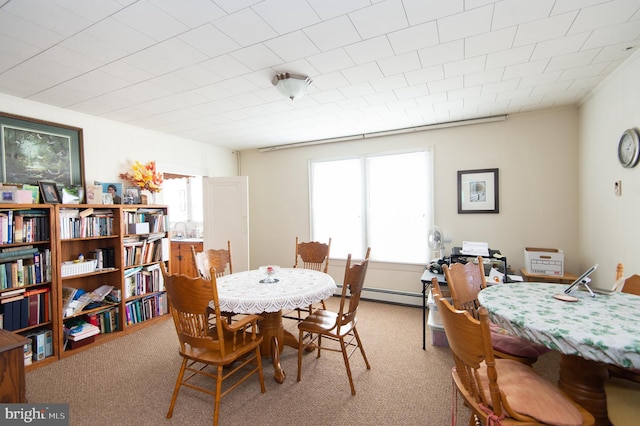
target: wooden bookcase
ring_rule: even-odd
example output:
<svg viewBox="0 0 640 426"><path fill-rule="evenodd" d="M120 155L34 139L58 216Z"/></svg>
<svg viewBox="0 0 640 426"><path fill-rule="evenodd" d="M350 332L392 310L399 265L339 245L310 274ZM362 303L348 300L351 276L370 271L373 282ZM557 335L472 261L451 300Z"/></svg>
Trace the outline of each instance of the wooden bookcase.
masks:
<svg viewBox="0 0 640 426"><path fill-rule="evenodd" d="M94 337L75 342L66 339L64 332L59 331L57 343L60 359L69 356L167 317L168 309L159 262L165 262L167 269L169 264L168 209L162 206L120 205L57 205L55 209L58 261L56 265L58 291L60 295L57 299L59 315L57 319L60 331L70 327L80 319L90 320L101 328L101 332ZM111 302L73 312L64 309L63 295L65 287L91 292L104 285L113 286L115 298ZM133 258L131 249L133 240L136 248L145 253ZM141 224L137 230L128 228L132 224ZM72 263L82 256L85 262ZM135 294L130 291L132 284L136 289ZM147 232L142 225L149 226ZM88 270L80 269L86 265Z"/></svg>
<svg viewBox="0 0 640 426"><path fill-rule="evenodd" d="M37 339L42 345L38 356L31 358L31 363L25 366L27 370L48 364L59 358L59 346L54 343L59 339L60 330L58 318L58 288L55 271L58 262L55 241L55 222L52 205L18 204L0 204L0 310L2 314L2 328L9 331L32 340L32 336L39 335ZM48 343L48 350L45 354L44 345ZM37 340L33 338L33 351Z"/></svg>

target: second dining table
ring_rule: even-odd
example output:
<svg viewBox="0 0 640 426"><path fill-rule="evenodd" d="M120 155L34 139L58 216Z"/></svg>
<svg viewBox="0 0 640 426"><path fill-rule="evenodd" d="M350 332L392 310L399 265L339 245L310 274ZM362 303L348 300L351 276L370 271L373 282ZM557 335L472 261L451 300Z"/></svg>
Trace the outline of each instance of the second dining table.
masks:
<svg viewBox="0 0 640 426"><path fill-rule="evenodd" d="M486 307L493 322L515 334L546 346L561 353L559 379L559 387L573 399L582 405L594 415L597 424L608 425L603 382L608 376L608 364L630 369L640 369L640 330L637 325L640 321L640 297L624 293L598 294L594 298L586 291L575 291L571 294L577 298L576 302L557 300L553 295L562 295L567 286L562 284L536 283L527 282L493 285L481 291L478 296L480 304Z"/></svg>
<svg viewBox="0 0 640 426"><path fill-rule="evenodd" d="M298 341L296 336L284 329L282 318L282 310L292 310L296 308L307 307L313 303L317 303L333 295L337 289L334 279L329 275L318 271L299 268L276 268L272 277L275 282L265 282L267 277L263 269L253 270L230 274L217 279L218 294L221 311L232 312L240 314L260 314L263 318L259 324L259 331L263 338L261 349L263 356L271 356L275 370L274 377L278 383L282 383L286 376L280 364L280 355L285 345L298 348Z"/></svg>

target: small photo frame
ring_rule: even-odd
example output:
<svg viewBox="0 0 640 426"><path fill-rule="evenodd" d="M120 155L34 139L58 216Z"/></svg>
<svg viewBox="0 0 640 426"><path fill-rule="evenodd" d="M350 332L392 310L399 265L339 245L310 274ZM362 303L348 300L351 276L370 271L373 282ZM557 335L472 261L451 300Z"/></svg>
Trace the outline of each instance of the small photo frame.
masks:
<svg viewBox="0 0 640 426"><path fill-rule="evenodd" d="M124 192L123 203L126 204L140 204L140 188L138 187L125 187Z"/></svg>
<svg viewBox="0 0 640 426"><path fill-rule="evenodd" d="M55 182L43 181L38 182L40 190L42 197L43 203L50 204L56 204L61 203L61 199Z"/></svg>
<svg viewBox="0 0 640 426"><path fill-rule="evenodd" d="M498 168L493 169L487 169L457 171L458 204L458 214L475 213L499 213L499 179Z"/></svg>
<svg viewBox="0 0 640 426"><path fill-rule="evenodd" d="M123 202L122 198L123 194L123 183L99 182L95 182L95 184L99 184L102 186L103 200L103 204L122 204ZM107 195L111 196L113 202L109 203L105 202L106 198L106 194Z"/></svg>
<svg viewBox="0 0 640 426"><path fill-rule="evenodd" d="M0 202L3 203L16 203L16 192L17 188L12 186L13 187L5 186L0 186Z"/></svg>

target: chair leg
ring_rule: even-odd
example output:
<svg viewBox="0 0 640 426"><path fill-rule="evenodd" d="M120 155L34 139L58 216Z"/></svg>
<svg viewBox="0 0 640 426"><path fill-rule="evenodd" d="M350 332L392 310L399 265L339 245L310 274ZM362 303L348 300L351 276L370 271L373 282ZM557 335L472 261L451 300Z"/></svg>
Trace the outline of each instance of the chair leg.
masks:
<svg viewBox="0 0 640 426"><path fill-rule="evenodd" d="M302 355L303 347L304 346L303 339L303 334L304 334L303 330L300 330L299 333L298 357L298 362L297 379L298 383L301 379Z"/></svg>
<svg viewBox="0 0 640 426"><path fill-rule="evenodd" d="M184 376L185 370L188 361L185 357L183 359L177 379L173 394L171 400L169 409L166 418L171 419L174 407L182 382Z"/></svg>
<svg viewBox="0 0 640 426"><path fill-rule="evenodd" d="M256 359L257 365L260 384L261 389L261 393L265 393L266 391L262 366L260 347L261 346L257 346L256 349Z"/></svg>
<svg viewBox="0 0 640 426"><path fill-rule="evenodd" d="M356 328L354 327L353 331L359 348L360 348L361 353L365 362L367 370L368 369L370 369L370 365L366 356L363 346Z"/></svg>
<svg viewBox="0 0 640 426"><path fill-rule="evenodd" d="M213 426L217 426L218 425L221 394L222 383L223 377L223 366L219 364L216 368L217 370L216 385L214 405L214 409Z"/></svg>
<svg viewBox="0 0 640 426"><path fill-rule="evenodd" d="M343 337L342 337L338 340L340 340L341 350L347 373L351 389L351 394L354 395L356 394L355 388L353 382L351 371L350 369L349 358L347 351L347 347L345 346L345 342Z"/></svg>

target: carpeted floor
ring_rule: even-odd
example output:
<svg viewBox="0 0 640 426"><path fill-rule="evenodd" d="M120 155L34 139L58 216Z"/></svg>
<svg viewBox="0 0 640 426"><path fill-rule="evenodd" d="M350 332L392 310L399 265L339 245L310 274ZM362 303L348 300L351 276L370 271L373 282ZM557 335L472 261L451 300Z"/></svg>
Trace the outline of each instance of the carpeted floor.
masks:
<svg viewBox="0 0 640 426"><path fill-rule="evenodd" d="M325 352L319 360L312 353L304 356L301 382L296 381L297 351L286 346L280 361L287 375L283 385L273 381L273 368L268 357L263 360L267 393L261 394L257 377L248 380L221 400L220 425L450 425L452 385L450 375L451 359L447 348L433 346L429 335L426 350L422 350L422 310L416 308L363 301L360 306L358 327L372 369L367 371L359 352L353 355L351 362L357 394L352 397L341 354ZM180 391L172 419L165 418L181 360L178 354L178 344L172 321L168 320L47 366L27 373L27 398L30 403L70 403L71 426L93 425L136 426L165 424L184 425L211 425L213 417L212 397L186 388ZM536 363L536 369L553 381L557 382L557 357L550 353ZM468 412L459 402L457 424L468 425ZM297 336L295 322L285 320L285 326ZM329 309L336 309L336 298L329 300Z"/></svg>

